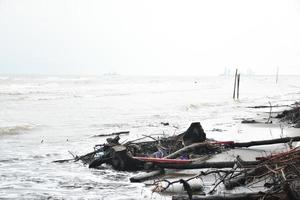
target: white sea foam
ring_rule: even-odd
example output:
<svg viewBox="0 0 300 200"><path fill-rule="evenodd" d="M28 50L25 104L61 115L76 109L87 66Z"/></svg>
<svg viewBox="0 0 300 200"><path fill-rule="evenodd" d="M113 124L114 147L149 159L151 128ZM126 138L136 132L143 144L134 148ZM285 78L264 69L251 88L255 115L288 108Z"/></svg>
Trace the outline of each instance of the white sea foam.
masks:
<svg viewBox="0 0 300 200"><path fill-rule="evenodd" d="M25 124L21 124L23 125L8 126L4 127L0 127L0 135L9 135L23 133L31 130L35 127L33 125Z"/></svg>
<svg viewBox="0 0 300 200"><path fill-rule="evenodd" d="M150 199L149 195L145 195L145 188L126 182L130 173L121 175L113 171L93 171L78 163L53 164L52 160L70 158L69 150L79 155L92 151L95 144L101 144L105 142L105 138L94 138L90 136L104 133L110 133L120 131L130 131L130 134L121 137L122 142L146 135L171 135L185 131L191 122L200 121L209 138L241 141L277 137L281 134L280 126L275 126L269 129L259 129L252 131L247 131L239 124L242 118L263 117L268 115L268 110L255 110L246 107L260 105L269 105L269 101L274 105L292 103L300 99L299 87L300 83L300 77L280 77L277 85L274 77L241 76L240 100L236 101L232 100L233 84L233 77L146 77L112 76L108 75L96 77L49 77L45 76L23 77L10 77L0 80L0 135L5 136L0 138L0 156L3 161L0 166L0 193L2 198L9 198L12 193L17 200L24 197L41 198L53 197L61 199L88 197L99 197L99 193L108 198L113 193L116 199L126 196L131 199ZM160 122L168 122L170 126L164 126ZM118 179L127 183L120 186ZM36 124L41 124L38 129ZM33 134L21 134L29 132Z"/></svg>

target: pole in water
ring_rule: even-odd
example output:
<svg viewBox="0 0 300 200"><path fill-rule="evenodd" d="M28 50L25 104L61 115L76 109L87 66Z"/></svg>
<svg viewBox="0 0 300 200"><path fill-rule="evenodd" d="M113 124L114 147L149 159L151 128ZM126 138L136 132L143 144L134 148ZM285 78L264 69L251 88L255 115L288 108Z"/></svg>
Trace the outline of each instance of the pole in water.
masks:
<svg viewBox="0 0 300 200"><path fill-rule="evenodd" d="M276 76L276 85L278 82L278 77L279 71L279 67L277 67Z"/></svg>
<svg viewBox="0 0 300 200"><path fill-rule="evenodd" d="M234 100L235 98L235 93L236 87L237 75L238 69L236 69L235 76L234 85L233 98Z"/></svg>
<svg viewBox="0 0 300 200"><path fill-rule="evenodd" d="M239 90L240 86L239 88L240 84L240 74L238 74L237 79L237 99L239 99Z"/></svg>

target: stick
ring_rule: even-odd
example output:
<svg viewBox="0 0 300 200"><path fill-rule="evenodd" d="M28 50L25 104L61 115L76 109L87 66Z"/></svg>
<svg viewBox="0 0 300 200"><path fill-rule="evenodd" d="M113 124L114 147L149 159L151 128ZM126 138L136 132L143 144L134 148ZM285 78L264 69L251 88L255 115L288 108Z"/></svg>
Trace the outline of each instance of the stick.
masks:
<svg viewBox="0 0 300 200"><path fill-rule="evenodd" d="M121 132L117 132L109 134L103 134L95 135L92 137L104 137L118 135L124 134L128 134L131 132L127 131L123 131Z"/></svg>
<svg viewBox="0 0 300 200"><path fill-rule="evenodd" d="M268 102L270 106L269 117L267 123L271 123L270 122L272 111L272 105L270 101Z"/></svg>
<svg viewBox="0 0 300 200"><path fill-rule="evenodd" d="M239 99L239 95L240 81L240 74L238 74L237 79L237 99Z"/></svg>
<svg viewBox="0 0 300 200"><path fill-rule="evenodd" d="M247 179L247 177L251 177L256 175L260 175L262 174L266 171L266 167L264 166L260 166L262 167L255 168L248 171L247 172L232 179L226 180L224 184L226 189L229 190L231 190L236 187L244 185Z"/></svg>
<svg viewBox="0 0 300 200"><path fill-rule="evenodd" d="M266 194L262 192L258 192L260 193L241 193L229 194L213 196L207 196L193 195L193 200L257 200L264 197ZM189 200L189 197L186 195L179 195L175 196L172 196L172 200ZM277 195L280 196L280 194Z"/></svg>
<svg viewBox="0 0 300 200"><path fill-rule="evenodd" d="M226 162L205 162L199 163L181 164L177 164L161 163L157 163L156 165L162 168L175 169L194 169L213 168L231 168L235 166L236 165L236 161L230 161ZM262 162L260 161L245 161L241 164L244 166L256 165Z"/></svg>
<svg viewBox="0 0 300 200"><path fill-rule="evenodd" d="M141 135L145 137L145 138L149 138L155 141L159 141L158 140L151 136L145 135Z"/></svg>
<svg viewBox="0 0 300 200"><path fill-rule="evenodd" d="M269 145L281 143L286 143L291 141L296 142L296 141L300 141L300 136L295 136L297 137L289 137L274 139L269 140L253 141L248 142L234 143L233 142L232 147L247 147L254 146L265 145Z"/></svg>
<svg viewBox="0 0 300 200"><path fill-rule="evenodd" d="M238 71L236 68L235 76L234 85L233 98L234 100L235 98L235 93L236 87L237 75L237 71Z"/></svg>
<svg viewBox="0 0 300 200"><path fill-rule="evenodd" d="M256 141L244 142L233 142L229 141L226 143L225 144L232 148L239 147L246 147L264 145L269 145L281 143L286 143L292 141L300 141L300 136L296 136L298 137L288 137L275 139L267 140ZM196 149L199 148L216 149L218 144L216 143L211 144L206 142L201 142L203 143L195 143L188 146L184 147L173 153L163 158L173 159L176 158L180 155L184 153L192 152ZM221 143L220 143L221 145L223 144Z"/></svg>
<svg viewBox="0 0 300 200"><path fill-rule="evenodd" d="M200 143L195 143L182 148L183 149L180 149L173 153L168 155L169 156L163 157L166 158L171 159L176 158L180 155L184 153L192 152L193 151L198 148L201 148L214 149L218 147L214 145L206 142L202 142Z"/></svg>
<svg viewBox="0 0 300 200"><path fill-rule="evenodd" d="M287 107L291 105L275 105L271 106L267 105L269 106L265 106L261 105L263 106L249 106L245 108L255 108L253 109L263 108L276 107Z"/></svg>

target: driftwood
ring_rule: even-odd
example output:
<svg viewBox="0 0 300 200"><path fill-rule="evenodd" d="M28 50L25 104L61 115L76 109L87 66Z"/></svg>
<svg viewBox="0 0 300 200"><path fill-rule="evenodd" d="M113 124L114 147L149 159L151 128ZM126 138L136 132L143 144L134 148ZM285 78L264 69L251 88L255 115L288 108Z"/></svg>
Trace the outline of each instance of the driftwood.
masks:
<svg viewBox="0 0 300 200"><path fill-rule="evenodd" d="M74 158L70 159L64 159L52 161L54 163L62 163L74 161Z"/></svg>
<svg viewBox="0 0 300 200"><path fill-rule="evenodd" d="M268 194L261 192L257 192L259 193L239 193L222 195L212 196L205 196L193 195L193 200L258 200L264 198L262 199L268 200L272 200L287 199L285 194L268 195ZM175 196L172 196L172 200L189 200L189 197L186 195L179 195Z"/></svg>
<svg viewBox="0 0 300 200"><path fill-rule="evenodd" d="M259 123L259 122L253 119L252 120L250 119L244 119L246 120L242 120L241 123L246 124L252 124Z"/></svg>
<svg viewBox="0 0 300 200"><path fill-rule="evenodd" d="M158 170L146 173L141 174L130 178L130 182L142 182L147 180L152 179L156 177L164 174L166 172L162 169L161 169L159 170Z"/></svg>
<svg viewBox="0 0 300 200"><path fill-rule="evenodd" d="M203 130L200 123L196 122L191 124L189 128L183 133L178 135L165 138L160 138L156 139L151 136L144 136L152 139L152 141L148 141L135 143L131 141L124 144L120 144L119 141L120 138L118 134L115 138L107 138L107 144L104 144L101 150L101 154L95 154L89 157L89 162L84 163L88 163L90 168L96 168L104 163L111 165L114 169L119 170L127 170L132 171L145 170L155 170L160 168L155 164L133 158L136 157L148 157L150 156L159 157L167 155L184 147L182 143L188 144L194 142L201 142L206 139L206 135ZM209 148L200 148L196 149L192 149L194 153L199 153L201 149L203 154L209 154ZM205 146L214 146L209 144ZM187 151L181 151L182 153ZM173 154L175 158L176 156Z"/></svg>
<svg viewBox="0 0 300 200"><path fill-rule="evenodd" d="M131 178L130 179L131 182L142 182L149 179L153 178L164 173L164 169L195 169L214 168L219 169L228 168L232 168L236 165L238 165L241 167L247 167L259 164L261 162L259 161L244 161L237 163L239 162L204 162L200 163L184 164L173 164L159 163L155 165L162 169L151 172L145 173L141 175L135 176Z"/></svg>
<svg viewBox="0 0 300 200"><path fill-rule="evenodd" d="M227 194L221 195L205 196L193 195L193 200L258 200L262 199L269 200L277 200L281 199L292 200L299 200L300 198L300 179L296 179L290 182L284 182L282 188L278 191L274 191L270 190L263 192L241 193ZM175 195L177 196L172 196L172 200L190 200L189 196L187 195Z"/></svg>
<svg viewBox="0 0 300 200"><path fill-rule="evenodd" d="M127 131L123 131L121 132L117 132L109 134L103 134L95 135L92 137L101 137L116 136L125 134L129 134L131 132Z"/></svg>
<svg viewBox="0 0 300 200"><path fill-rule="evenodd" d="M103 156L94 158L89 164L89 168L96 168L105 163L111 165L114 169L124 171L124 170L129 171L135 171L144 169L145 162L132 158L128 153L126 146L121 145L117 144L118 145L110 146L106 146L106 150Z"/></svg>
<svg viewBox="0 0 300 200"><path fill-rule="evenodd" d="M296 136L298 137L288 137L275 139L267 140L256 141L246 142L237 142L232 143L232 147L247 147L254 146L265 145L269 145L283 143L293 142L300 141L300 136Z"/></svg>
<svg viewBox="0 0 300 200"><path fill-rule="evenodd" d="M251 108L258 109L263 108L267 108L274 107L272 108L277 107L287 107L291 105L276 105L270 106L272 105L262 105L260 106L249 106L245 108Z"/></svg>
<svg viewBox="0 0 300 200"><path fill-rule="evenodd" d="M190 154L206 155L213 154L221 151L221 146L232 148L239 147L247 147L261 145L266 145L291 142L296 141L300 141L300 136L296 137L290 137L268 140L245 142L236 142L231 141L223 142L207 142L195 143L182 148L182 145L177 136L164 139L162 138L157 141L144 142L133 144L135 143L129 143L120 146L123 146L122 151L116 151L114 147L119 145L119 135L114 138L108 138L107 140L108 144L98 145L98 149L82 156L76 156L72 159L58 160L53 162L61 163L73 161L75 162L79 160L86 164L89 164L89 167L96 168L102 164L105 163L112 165L116 170L137 170L150 169L155 170L157 167L162 168L185 169L210 168L217 168L232 167L236 162L221 162L213 163L209 162L185 164L167 164L145 165L145 162L132 158L132 156L143 156L144 153L148 154L157 151L157 145L167 146L168 144L170 152L174 148L178 150L163 158L173 159L181 156L182 155L192 155ZM97 157L98 152L106 152L104 156Z"/></svg>
<svg viewBox="0 0 300 200"><path fill-rule="evenodd" d="M244 161L238 158L234 161L222 162L209 162L206 160L190 160L187 162L175 162L172 160L167 162L157 162L161 157L157 156L157 160L151 160L139 159L136 157L147 157L156 156L158 151L163 158L172 159L180 157L186 157L195 154L208 156L221 151L227 148L234 148L247 147L261 145L268 145L282 143L290 143L300 141L300 136L296 137L277 138L277 139L245 142L221 141L211 141L201 142L206 136L200 124L201 123L193 123L187 131L179 135L163 138L152 138L152 141L134 142L133 141L122 144L119 143L119 134L113 138L108 138L106 144L96 146L94 151L82 156L78 156L72 155L74 159L60 160L54 162L81 161L93 168L97 168L104 163L110 165L117 170L137 171L140 170L152 170L151 172L130 178L130 182L141 182L155 178L165 173L165 169L208 169L206 173L201 170L198 175L188 179L181 179L173 181L165 180L159 180L154 182L153 186L159 186L159 182L163 182L163 193L171 184L181 184L188 195L184 196L175 196L172 198L176 200L193 199L206 200L225 199L229 200L242 199L265 199L269 200L278 199L299 199L300 193L300 180L297 182L293 181L300 178L300 148L296 148L287 152L269 156L255 161ZM253 193L231 194L225 194L221 196L193 196L193 192L188 181L213 174L216 180L211 190L207 194L214 194L222 183L226 190L241 186L251 187L251 184L255 185L257 182L261 186L265 183L266 189L261 192ZM205 189L204 185L196 184L199 186ZM190 133L198 132L194 135Z"/></svg>
<svg viewBox="0 0 300 200"><path fill-rule="evenodd" d="M172 153L165 157L166 158L171 159L176 158L183 154L193 153L197 154L201 154L201 152L207 154L210 152L212 153L215 152L219 152L221 151L218 145L219 144L225 144L225 146L233 148L240 147L247 147L263 145L269 145L283 143L293 142L300 141L300 136L296 136L298 137L290 137L280 138L268 140L253 141L247 142L219 142L213 142L211 143L207 142L195 143L188 146L184 147L173 153Z"/></svg>
<svg viewBox="0 0 300 200"><path fill-rule="evenodd" d="M213 152L220 151L220 148L219 150L218 146L211 144L207 142L203 142L199 143L195 143L188 146L184 147L173 153L172 153L165 157L165 158L172 159L176 158L183 154L193 153L198 154L202 151L202 153L208 154L209 152Z"/></svg>
<svg viewBox="0 0 300 200"><path fill-rule="evenodd" d="M196 169L215 168L220 168L218 169L225 168L230 168L234 167L237 163L236 161L229 161L227 162L203 162L199 163L181 164L174 164L160 163L156 165L160 167L160 168L175 169ZM242 165L244 166L255 165L259 164L261 162L259 161L243 161Z"/></svg>

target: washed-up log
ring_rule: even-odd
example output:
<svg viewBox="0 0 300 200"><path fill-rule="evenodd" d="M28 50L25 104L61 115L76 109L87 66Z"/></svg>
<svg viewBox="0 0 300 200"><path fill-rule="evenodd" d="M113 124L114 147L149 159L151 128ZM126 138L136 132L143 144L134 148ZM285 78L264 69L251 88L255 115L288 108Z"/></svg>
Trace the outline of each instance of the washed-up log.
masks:
<svg viewBox="0 0 300 200"><path fill-rule="evenodd" d="M286 156L290 156L288 155L294 153L298 151L298 147L297 147L295 148L294 148L285 152L277 153L262 157L256 157L256 160L265 161L269 160L270 159L274 159Z"/></svg>
<svg viewBox="0 0 300 200"><path fill-rule="evenodd" d="M154 163L154 164L159 163L178 164L187 164L193 162L193 160L187 159L171 159L161 158L145 157L134 157L132 158L140 160L142 161Z"/></svg>
<svg viewBox="0 0 300 200"><path fill-rule="evenodd" d="M162 163L158 163L157 166L161 168L174 169L194 169L213 168L230 168L234 167L237 163L234 161L230 161L226 162L205 162L199 163L181 164L172 164ZM246 167L247 166L256 165L260 163L260 161L243 161L242 166Z"/></svg>
<svg viewBox="0 0 300 200"><path fill-rule="evenodd" d="M300 179L298 178L294 180L293 181L284 183L283 188L277 192L273 191L269 191L253 193L242 193L226 194L222 195L206 196L193 195L193 200L257 200L261 199L270 200L277 200L281 199L292 200L296 200L300 199ZM189 197L186 195L175 195L177 196L172 196L172 200L189 200Z"/></svg>
<svg viewBox="0 0 300 200"><path fill-rule="evenodd" d="M53 163L62 163L74 161L74 158L70 159L66 159L58 160L53 161Z"/></svg>
<svg viewBox="0 0 300 200"><path fill-rule="evenodd" d="M264 198L262 199L269 200L288 199L284 193L280 193L276 194L268 195L267 194L262 192L257 192L259 193L239 193L222 195L212 196L205 196L193 195L193 200L258 200ZM179 195L175 196L172 196L172 200L190 200L188 196L186 195Z"/></svg>
<svg viewBox="0 0 300 200"><path fill-rule="evenodd" d="M128 154L126 147L122 145L114 145L116 146L109 147L107 151L106 152L105 156L100 157L93 160L89 165L90 168L96 168L104 163L111 165L114 169L124 171L122 170L134 171L144 169L145 162L133 158L129 155Z"/></svg>
<svg viewBox="0 0 300 200"><path fill-rule="evenodd" d="M202 142L200 143L195 143L188 146L184 147L173 153L172 153L165 157L166 158L171 159L179 157L180 155L192 153L199 154L217 152L221 151L219 150L218 144L222 145L224 143L220 142L211 142L213 143L206 142ZM246 142L234 142L232 141L226 142L225 146L232 147L230 148L241 147L246 147L264 145L269 145L283 143L300 141L300 136L296 136L298 137L288 137L275 139L267 140L256 141Z"/></svg>
<svg viewBox="0 0 300 200"><path fill-rule="evenodd" d="M112 156L111 165L112 165L114 169L121 170L135 170L139 168L143 168L144 164L144 162L134 159L130 156L129 156L127 152L126 147L122 146L123 145L120 145L112 147Z"/></svg>
<svg viewBox="0 0 300 200"><path fill-rule="evenodd" d="M142 182L147 180L152 179L156 177L164 174L165 173L164 169L159 169L161 170L157 170L150 172L141 174L130 178L130 182Z"/></svg>
<svg viewBox="0 0 300 200"><path fill-rule="evenodd" d="M293 142L300 141L300 136L296 136L298 137L288 137L275 139L267 140L256 141L246 142L235 142L230 145L233 147L247 147L254 146L265 145L269 145L283 143L287 143L292 141Z"/></svg>
<svg viewBox="0 0 300 200"><path fill-rule="evenodd" d="M187 154L191 153L200 154L200 155L204 153L206 154L214 152L220 151L218 146L211 144L207 142L202 142L200 143L195 143L188 146L184 147L173 153L172 153L165 157L165 158L169 159L173 159L179 157L180 155Z"/></svg>
<svg viewBox="0 0 300 200"><path fill-rule="evenodd" d="M291 105L272 105L274 106L266 105L262 105L260 106L250 106L245 108L252 108L256 109L263 108L267 108L274 107L272 108L277 107L287 107Z"/></svg>
<svg viewBox="0 0 300 200"><path fill-rule="evenodd" d="M127 131L123 131L121 132L117 132L109 134L102 134L92 136L94 137L103 137L112 136L116 136L124 134L128 134L131 132Z"/></svg>
<svg viewBox="0 0 300 200"><path fill-rule="evenodd" d="M250 124L259 123L259 122L253 119L252 120L250 119L251 120L246 119L244 120L242 120L241 123L246 124Z"/></svg>

